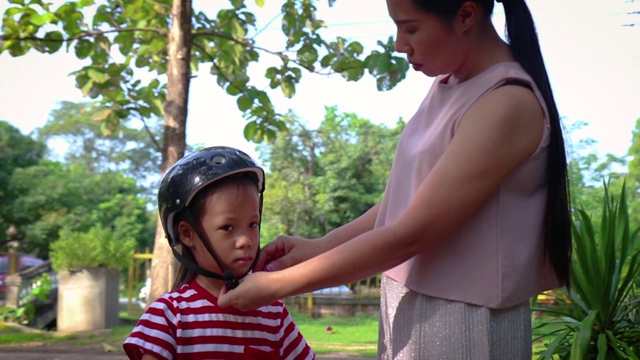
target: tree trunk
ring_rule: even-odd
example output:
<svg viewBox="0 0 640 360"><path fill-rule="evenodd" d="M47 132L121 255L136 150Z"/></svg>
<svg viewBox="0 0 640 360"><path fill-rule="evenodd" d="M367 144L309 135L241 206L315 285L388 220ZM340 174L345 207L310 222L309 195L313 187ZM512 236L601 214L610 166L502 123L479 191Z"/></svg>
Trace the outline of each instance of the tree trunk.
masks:
<svg viewBox="0 0 640 360"><path fill-rule="evenodd" d="M186 145L186 128L188 97L189 93L191 49L192 43L191 27L192 5L191 0L174 0L172 7L172 23L169 35L168 51L169 55L167 93L165 109L164 142L162 152L162 173L164 174L171 165L184 156ZM151 287L147 303L151 302L170 289L176 273L178 264L171 251L159 220L155 238L151 271Z"/></svg>

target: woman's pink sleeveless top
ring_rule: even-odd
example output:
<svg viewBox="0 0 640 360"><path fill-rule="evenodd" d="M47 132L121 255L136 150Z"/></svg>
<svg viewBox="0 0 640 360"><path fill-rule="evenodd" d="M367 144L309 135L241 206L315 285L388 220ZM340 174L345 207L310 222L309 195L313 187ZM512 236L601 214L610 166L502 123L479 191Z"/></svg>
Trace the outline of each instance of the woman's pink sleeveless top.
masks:
<svg viewBox="0 0 640 360"><path fill-rule="evenodd" d="M478 98L499 86L507 79L519 79L531 84L545 114L545 127L539 147L525 163L511 173L483 205L457 229L433 246L396 267L386 271L386 275L415 291L429 296L495 308L504 308L524 302L544 290L558 287L559 283L543 253L543 223L547 193L546 162L550 128L546 107L542 97L534 83L517 62L497 64L473 78L455 85L442 84L443 76L436 78L429 92L417 111L407 124L400 138L390 176L375 226L381 227L392 223L408 206L419 186L424 181L451 141L464 114Z"/></svg>

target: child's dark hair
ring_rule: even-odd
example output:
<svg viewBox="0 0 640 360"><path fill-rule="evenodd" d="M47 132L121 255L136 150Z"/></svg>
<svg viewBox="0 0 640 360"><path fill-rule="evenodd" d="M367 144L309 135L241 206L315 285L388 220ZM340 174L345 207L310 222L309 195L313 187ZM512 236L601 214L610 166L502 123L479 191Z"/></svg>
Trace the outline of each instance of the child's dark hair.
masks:
<svg viewBox="0 0 640 360"><path fill-rule="evenodd" d="M174 223L177 228L180 222L185 221L185 212L189 212L192 218L199 223L197 225L201 227L202 215L207 199L211 194L220 189L227 186L237 186L239 187L247 185L255 188L258 193L258 185L259 181L254 172L242 172L228 176L211 183L206 186L194 196L185 210L176 214ZM185 266L181 265L176 276L176 278L172 286L172 290L176 290L181 286L196 277L197 273ZM194 264L196 263L195 256L189 247L182 245L182 255ZM179 237L179 232L175 232Z"/></svg>
<svg viewBox="0 0 640 360"><path fill-rule="evenodd" d="M559 280L568 288L570 280L570 267L572 247L571 220L567 162L562 128L558 111L540 48L535 26L529 9L524 0L503 0L506 23L506 32L510 48L516 59L525 71L532 77L544 100L548 111L551 130L547 164L548 178L548 192L545 217L545 227L544 250ZM490 18L493 11L494 0L413 0L416 7L426 12L432 13L449 22L465 2L472 1L476 3L484 10L486 18Z"/></svg>

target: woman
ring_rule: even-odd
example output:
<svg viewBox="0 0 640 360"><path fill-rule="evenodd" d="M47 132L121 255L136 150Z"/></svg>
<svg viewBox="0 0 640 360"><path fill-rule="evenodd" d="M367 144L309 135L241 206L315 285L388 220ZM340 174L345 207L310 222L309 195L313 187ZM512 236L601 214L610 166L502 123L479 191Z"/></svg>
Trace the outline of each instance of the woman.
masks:
<svg viewBox="0 0 640 360"><path fill-rule="evenodd" d="M402 133L383 200L357 219L313 241L282 236L265 248L257 268L277 271L252 273L233 291L222 290L220 305L251 309L275 299L363 279L382 271L379 359L531 359L531 331L529 301L536 293L568 284L571 242L566 160L562 130L531 16L524 0L503 0L510 43L503 42L490 21L494 0L387 0L388 11L397 27L396 51L405 53L414 70L436 77L431 89Z"/></svg>

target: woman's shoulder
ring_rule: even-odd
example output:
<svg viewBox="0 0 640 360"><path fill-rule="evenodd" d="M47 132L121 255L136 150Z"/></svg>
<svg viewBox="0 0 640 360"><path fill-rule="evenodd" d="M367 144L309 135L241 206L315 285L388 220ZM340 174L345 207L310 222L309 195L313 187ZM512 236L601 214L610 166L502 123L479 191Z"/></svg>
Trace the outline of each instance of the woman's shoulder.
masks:
<svg viewBox="0 0 640 360"><path fill-rule="evenodd" d="M517 79L529 83L533 83L531 78L518 62L500 62L494 64L487 68L485 70L464 82L460 83L461 87L482 88L492 88L508 79Z"/></svg>
<svg viewBox="0 0 640 360"><path fill-rule="evenodd" d="M530 76L522 67L518 62L501 62L494 65L485 71L485 77L490 81L496 84L500 84L507 80L516 79L533 85L534 83Z"/></svg>

